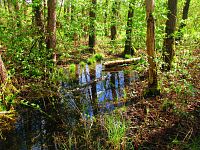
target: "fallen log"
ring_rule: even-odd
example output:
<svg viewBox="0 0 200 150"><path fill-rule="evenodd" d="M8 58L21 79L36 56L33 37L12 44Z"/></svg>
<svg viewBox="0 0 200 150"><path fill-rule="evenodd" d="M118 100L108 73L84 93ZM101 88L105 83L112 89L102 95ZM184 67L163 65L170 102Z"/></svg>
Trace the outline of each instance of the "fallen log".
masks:
<svg viewBox="0 0 200 150"><path fill-rule="evenodd" d="M141 58L142 57L136 57L138 58L133 58L120 60L108 61L103 63L103 65L106 67L104 68L114 67L118 65L129 64L133 63L137 63Z"/></svg>

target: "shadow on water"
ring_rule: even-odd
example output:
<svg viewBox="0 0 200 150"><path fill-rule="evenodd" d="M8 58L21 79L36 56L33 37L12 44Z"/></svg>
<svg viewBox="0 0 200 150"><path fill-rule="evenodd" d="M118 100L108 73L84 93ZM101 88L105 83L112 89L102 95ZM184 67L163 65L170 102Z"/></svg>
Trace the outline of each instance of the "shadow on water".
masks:
<svg viewBox="0 0 200 150"><path fill-rule="evenodd" d="M61 86L60 91L62 98L60 102L57 107L56 117L60 118L61 122L67 125L66 132L70 134L70 129L73 129L79 123L79 119L82 118L88 119L93 117L94 115L112 111L117 107L119 107L123 105L127 94L126 93L125 87L130 85L133 81L139 80L139 77L137 73L133 71L129 71L121 69L111 71L107 71L103 68L102 64L97 64L95 68L91 68L87 65L84 67L78 66L76 70L76 77L70 77L70 73L66 73L69 78L69 82L61 82ZM0 150L28 150L30 149L35 150L58 149L55 140L53 137L54 133L59 129L58 124L50 120L39 111L26 108L20 108L21 112L19 112L20 116L16 124L14 132L8 134L5 141L0 141ZM40 107L44 107L44 103L39 101L37 102Z"/></svg>

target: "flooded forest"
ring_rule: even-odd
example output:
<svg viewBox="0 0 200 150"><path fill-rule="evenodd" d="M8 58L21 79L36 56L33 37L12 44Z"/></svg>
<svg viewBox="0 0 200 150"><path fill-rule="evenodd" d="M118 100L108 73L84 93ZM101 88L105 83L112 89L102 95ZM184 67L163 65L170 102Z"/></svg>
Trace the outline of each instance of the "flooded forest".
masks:
<svg viewBox="0 0 200 150"><path fill-rule="evenodd" d="M200 5L199 0L0 0L0 150L200 150L200 25Z"/></svg>

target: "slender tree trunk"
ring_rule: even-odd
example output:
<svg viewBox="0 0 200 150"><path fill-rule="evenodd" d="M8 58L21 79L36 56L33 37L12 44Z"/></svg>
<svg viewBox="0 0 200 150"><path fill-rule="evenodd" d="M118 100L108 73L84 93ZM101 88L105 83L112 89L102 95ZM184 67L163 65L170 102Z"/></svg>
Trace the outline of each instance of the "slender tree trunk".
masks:
<svg viewBox="0 0 200 150"><path fill-rule="evenodd" d="M47 25L47 43L46 41L47 49L50 51L48 52L52 52L53 53L54 51L54 55L53 58L55 58L56 52L55 54L56 48L56 0L48 0L47 4L48 6L48 18L47 22L48 20Z"/></svg>
<svg viewBox="0 0 200 150"><path fill-rule="evenodd" d="M90 8L89 15L90 22L89 31L89 49L91 53L95 53L94 47L95 47L96 38L95 27L96 14L96 10L97 0L92 0L92 4Z"/></svg>
<svg viewBox="0 0 200 150"><path fill-rule="evenodd" d="M46 22L45 19L46 21L48 11L47 6L47 1L45 0L43 0L43 15L44 21L43 19L44 23L44 30L46 35L47 31L46 26L45 27Z"/></svg>
<svg viewBox="0 0 200 150"><path fill-rule="evenodd" d="M179 27L178 31L179 35L177 39L175 40L180 41L183 35L182 30L186 25L186 23L184 22L187 18L188 20L188 15L190 3L190 0L186 0L185 3L183 10L182 19L182 20Z"/></svg>
<svg viewBox="0 0 200 150"><path fill-rule="evenodd" d="M150 96L154 96L158 94L159 94L159 90L157 88L157 73L156 62L154 61L155 55L155 20L153 15L154 7L154 0L146 0L146 7L147 31L146 42L148 58L149 68L148 89L145 94L146 97Z"/></svg>
<svg viewBox="0 0 200 150"><path fill-rule="evenodd" d="M116 0L113 2L112 9L112 13L111 28L111 39L113 42L116 38L117 30L116 24L117 12L117 1Z"/></svg>
<svg viewBox="0 0 200 150"><path fill-rule="evenodd" d="M7 72L2 59L1 56L1 49L0 51L0 84L5 83L7 79Z"/></svg>
<svg viewBox="0 0 200 150"><path fill-rule="evenodd" d="M34 17L34 25L36 26L37 34L39 37L39 42L38 40L39 48L41 51L43 48L43 44L45 41L44 32L45 34L44 24L43 13L42 6L43 8L42 1L33 0L32 2L34 3L33 7Z"/></svg>
<svg viewBox="0 0 200 150"><path fill-rule="evenodd" d="M34 6L33 4L34 19L34 23L38 29L39 32L42 33L40 32L44 33L44 25L43 14L42 7L42 3L40 0L39 2L35 0L31 1L36 4Z"/></svg>
<svg viewBox="0 0 200 150"><path fill-rule="evenodd" d="M20 9L18 0L14 0L14 2L13 2L16 15L17 27L20 27L21 25L21 21L20 16L19 12L20 13L19 11Z"/></svg>
<svg viewBox="0 0 200 150"><path fill-rule="evenodd" d="M108 4L108 0L106 0L105 3L104 9L105 7L104 14L104 26L105 36L108 36L108 30L107 25L107 21L108 13L107 15Z"/></svg>
<svg viewBox="0 0 200 150"><path fill-rule="evenodd" d="M175 43L174 34L176 26L177 7L177 0L168 0L168 7L169 13L168 11L167 18L168 18L166 22L166 36L164 40L163 51L163 58L165 63L167 64L163 65L163 67L162 69L167 71L171 69L171 65L174 55L174 45Z"/></svg>
<svg viewBox="0 0 200 150"><path fill-rule="evenodd" d="M132 26L134 11L134 0L130 0L132 1L129 3L128 17L127 21L126 36L125 46L124 53L124 57L127 53L129 55L133 55L134 53L134 51L132 45Z"/></svg>

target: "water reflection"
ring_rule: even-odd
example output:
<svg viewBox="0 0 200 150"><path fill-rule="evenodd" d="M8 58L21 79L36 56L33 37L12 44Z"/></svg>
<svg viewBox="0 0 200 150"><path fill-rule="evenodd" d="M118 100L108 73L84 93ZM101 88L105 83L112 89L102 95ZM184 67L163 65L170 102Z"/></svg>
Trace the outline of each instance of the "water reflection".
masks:
<svg viewBox="0 0 200 150"><path fill-rule="evenodd" d="M52 147L52 140L50 145L48 135L50 133L48 130L45 117L41 115L41 113L37 111L30 111L25 110L24 112L20 112L20 116L18 119L15 127L16 127L14 131L10 133L9 132L7 138L6 136L6 141L0 141L0 149L3 150L39 150L43 149L44 150L51 149Z"/></svg>
<svg viewBox="0 0 200 150"><path fill-rule="evenodd" d="M89 117L90 115L90 117L99 112L112 111L118 103L125 95L125 84L129 85L129 84L138 79L137 73L132 71L128 71L124 72L124 70L112 71L113 72L104 71L103 68L102 64L97 64L94 69L90 68L87 64L85 67L79 66L77 67L78 71L78 84L77 82L75 86L77 88L70 89L70 87L75 87L70 85L69 83L62 83L62 88L61 92L64 96L62 100L66 102L74 109L74 105L79 108L81 112L85 115ZM70 82L74 84L76 82ZM120 106L123 103L119 103ZM70 81L73 80L72 78Z"/></svg>
<svg viewBox="0 0 200 150"><path fill-rule="evenodd" d="M136 80L138 80L138 76L136 72L120 70L116 71L110 71L110 72L103 70L102 64L97 64L95 68L91 68L87 65L84 67L78 66L76 72L77 78L72 78L67 82L62 82L60 91L63 97L58 107L59 109L56 114L56 118L62 118L62 123L67 125L68 127L66 130L69 135L71 130L75 128L78 123L80 118L84 118L89 119L96 114L114 110L116 106L123 104L119 101L125 97L125 87ZM3 142L0 142L0 150L41 150L54 150L58 149L55 140L53 136L58 127L54 123L50 121L38 111L29 109L20 113L20 117L16 124L16 129L13 133L8 135L7 140ZM42 107L43 107L43 103L37 102Z"/></svg>

